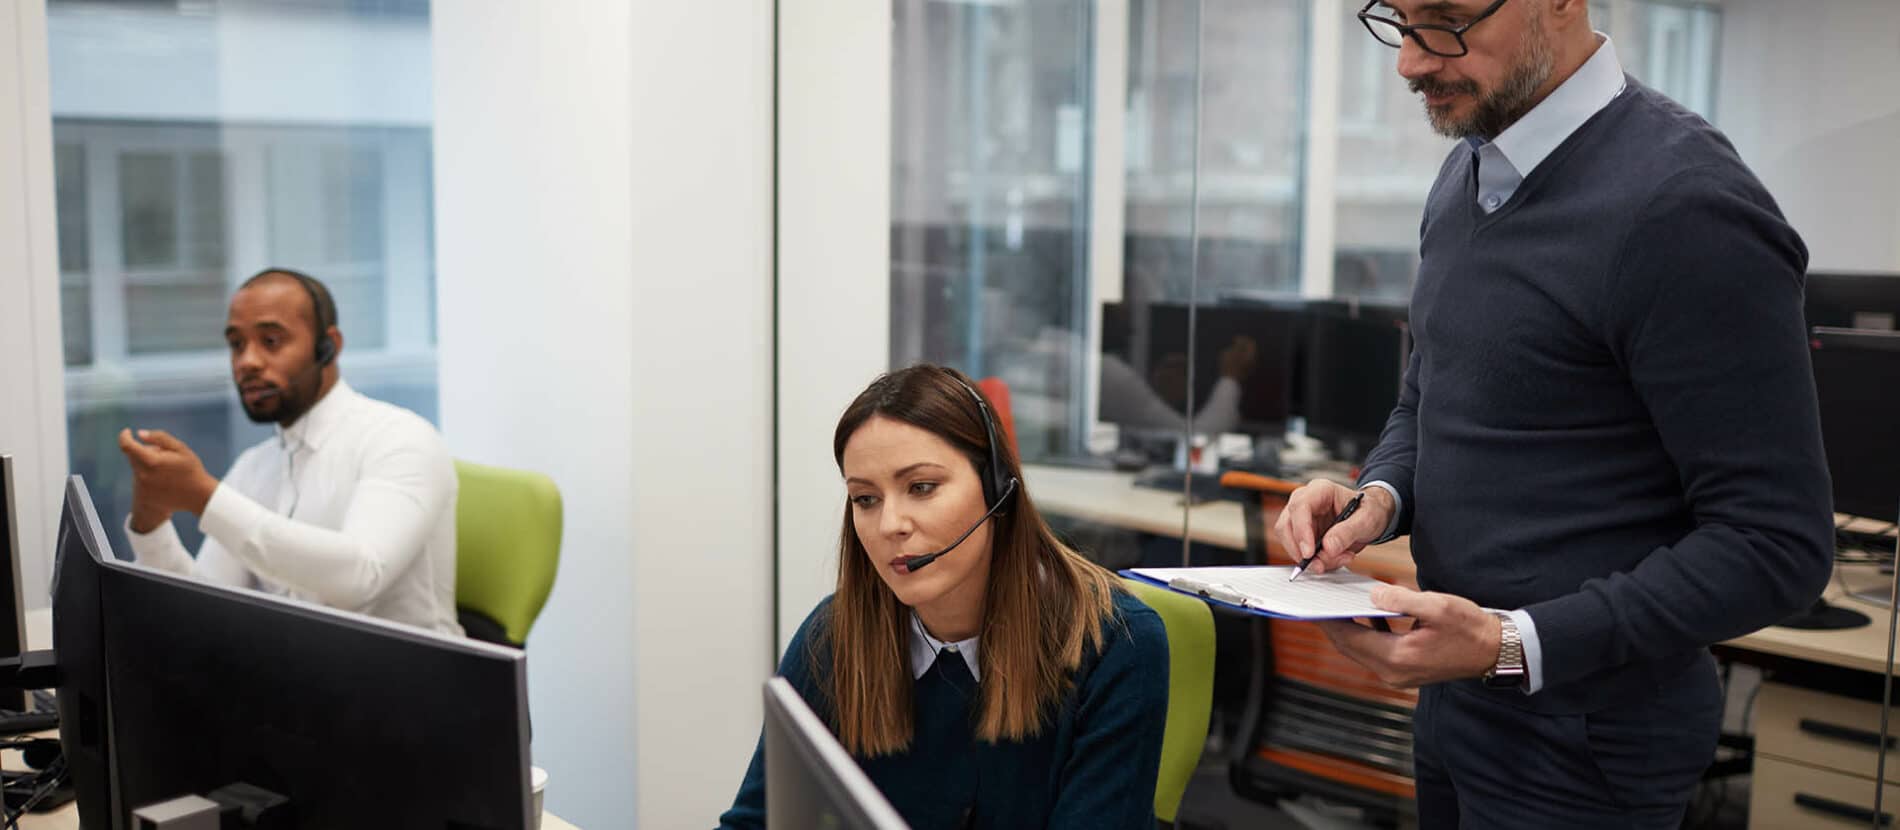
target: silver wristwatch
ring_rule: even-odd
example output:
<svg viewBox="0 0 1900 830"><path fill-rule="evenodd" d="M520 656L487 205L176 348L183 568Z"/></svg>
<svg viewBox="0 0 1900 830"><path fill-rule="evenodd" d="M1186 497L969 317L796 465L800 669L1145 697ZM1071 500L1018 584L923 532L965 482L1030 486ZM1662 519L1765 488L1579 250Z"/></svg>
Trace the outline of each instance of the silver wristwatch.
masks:
<svg viewBox="0 0 1900 830"><path fill-rule="evenodd" d="M1528 676L1521 636L1513 619L1505 613L1494 613L1500 620L1500 645L1496 664L1483 675L1483 681L1486 686L1494 688L1525 688L1528 684Z"/></svg>

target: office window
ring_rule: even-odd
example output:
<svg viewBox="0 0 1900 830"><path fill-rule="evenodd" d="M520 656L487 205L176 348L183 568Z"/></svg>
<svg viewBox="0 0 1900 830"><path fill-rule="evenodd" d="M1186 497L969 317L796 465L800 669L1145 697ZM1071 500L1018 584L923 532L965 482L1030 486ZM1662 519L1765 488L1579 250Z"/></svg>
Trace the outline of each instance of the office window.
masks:
<svg viewBox="0 0 1900 830"><path fill-rule="evenodd" d="M1426 196L1440 166L1454 142L1437 134L1430 126L1418 95L1411 93L1395 69L1398 52L1374 39L1355 19L1343 26L1341 49L1335 219L1334 296L1385 301L1408 302L1418 257L1418 230Z"/></svg>
<svg viewBox="0 0 1900 830"><path fill-rule="evenodd" d="M352 387L434 418L436 414L430 156L429 16L426 2L163 4L50 0L47 13L71 469L85 476L105 516L123 516L132 488L115 436L122 427L166 429L192 445L215 476L224 472L241 450L271 434L268 426L251 424L236 403L221 333L230 296L239 282L264 266L287 266L315 275L333 288L346 345L339 363ZM177 523L189 546L202 538L186 516ZM122 527L114 520L107 529L123 552Z"/></svg>
<svg viewBox="0 0 1900 830"><path fill-rule="evenodd" d="M1715 101L1722 14L1720 7L1707 3L1664 0L1639 0L1631 5L1627 28L1619 22L1619 56L1630 74L1708 119L1716 118Z"/></svg>
<svg viewBox="0 0 1900 830"><path fill-rule="evenodd" d="M55 146L55 187L64 364L70 365L91 363L91 300L86 275L90 267L87 222L88 207L83 144L58 142Z"/></svg>
<svg viewBox="0 0 1900 830"><path fill-rule="evenodd" d="M1019 446L1025 458L1050 457L1078 440L1082 328L1086 323L1091 3L1071 0L1017 4L950 3L898 0L893 3L891 365L928 361L950 364L976 377L997 376L1009 384Z"/></svg>
<svg viewBox="0 0 1900 830"><path fill-rule="evenodd" d="M275 261L305 263L301 267L312 273L321 273L340 305L352 308L351 347L381 348L387 342L387 309L384 271L386 158L383 136L361 132L353 134L287 136L269 146L267 179L270 204L270 250Z"/></svg>
<svg viewBox="0 0 1900 830"><path fill-rule="evenodd" d="M1139 301L1187 301L1191 266L1198 265L1198 301L1298 292L1304 160L1307 4L1290 0L1135 0L1129 4L1126 169L1126 297ZM1198 264L1188 242L1191 232L1200 239Z"/></svg>
<svg viewBox="0 0 1900 830"><path fill-rule="evenodd" d="M225 213L225 162L216 146L203 148L128 149L117 152L117 186L120 203L120 237L127 309L126 349L130 355L216 349L221 343L228 230Z"/></svg>

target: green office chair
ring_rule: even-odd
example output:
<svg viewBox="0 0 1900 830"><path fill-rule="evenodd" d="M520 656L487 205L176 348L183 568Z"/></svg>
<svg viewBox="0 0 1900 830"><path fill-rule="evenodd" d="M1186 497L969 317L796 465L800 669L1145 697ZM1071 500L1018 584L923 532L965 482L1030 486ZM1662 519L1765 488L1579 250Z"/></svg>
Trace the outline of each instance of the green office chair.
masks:
<svg viewBox="0 0 1900 830"><path fill-rule="evenodd" d="M520 648L550 593L557 571L563 524L561 494L552 480L545 475L455 460L458 479L456 599L460 621L469 637Z"/></svg>
<svg viewBox="0 0 1900 830"><path fill-rule="evenodd" d="M1156 817L1171 826L1175 821L1182 797L1198 765L1207 737L1212 704L1215 646L1215 634L1212 614L1204 601L1135 580L1123 579L1126 588L1161 616L1167 636L1170 663L1168 710L1154 803Z"/></svg>

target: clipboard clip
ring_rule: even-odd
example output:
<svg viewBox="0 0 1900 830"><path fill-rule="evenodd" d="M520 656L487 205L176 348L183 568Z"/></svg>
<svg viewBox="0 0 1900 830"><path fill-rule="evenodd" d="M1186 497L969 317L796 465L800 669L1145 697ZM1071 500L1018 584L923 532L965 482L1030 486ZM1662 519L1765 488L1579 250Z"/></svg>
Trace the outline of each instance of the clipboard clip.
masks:
<svg viewBox="0 0 1900 830"><path fill-rule="evenodd" d="M1170 589L1192 594L1248 609L1254 608L1248 596L1226 584L1201 581L1186 577L1175 577L1168 582Z"/></svg>

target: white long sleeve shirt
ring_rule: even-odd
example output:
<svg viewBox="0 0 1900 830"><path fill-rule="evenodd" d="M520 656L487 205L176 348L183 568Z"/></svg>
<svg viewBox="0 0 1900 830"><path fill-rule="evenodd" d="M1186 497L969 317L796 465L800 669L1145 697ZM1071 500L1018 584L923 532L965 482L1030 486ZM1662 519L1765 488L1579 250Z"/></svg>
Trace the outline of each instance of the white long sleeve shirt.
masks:
<svg viewBox="0 0 1900 830"><path fill-rule="evenodd" d="M1186 415L1166 402L1135 369L1114 355L1103 355L1100 374L1101 420L1126 426L1170 430L1183 429ZM1195 434L1214 435L1235 431L1240 421L1241 385L1230 378L1223 376L1217 379L1206 401L1198 405L1194 422L1188 429Z"/></svg>
<svg viewBox="0 0 1900 830"><path fill-rule="evenodd" d="M207 537L194 560L169 520L145 535L126 530L138 563L224 585L262 590L459 636L455 601L457 477L446 446L432 425L411 411L362 396L341 381L292 426L241 453L210 499L199 522Z"/></svg>

